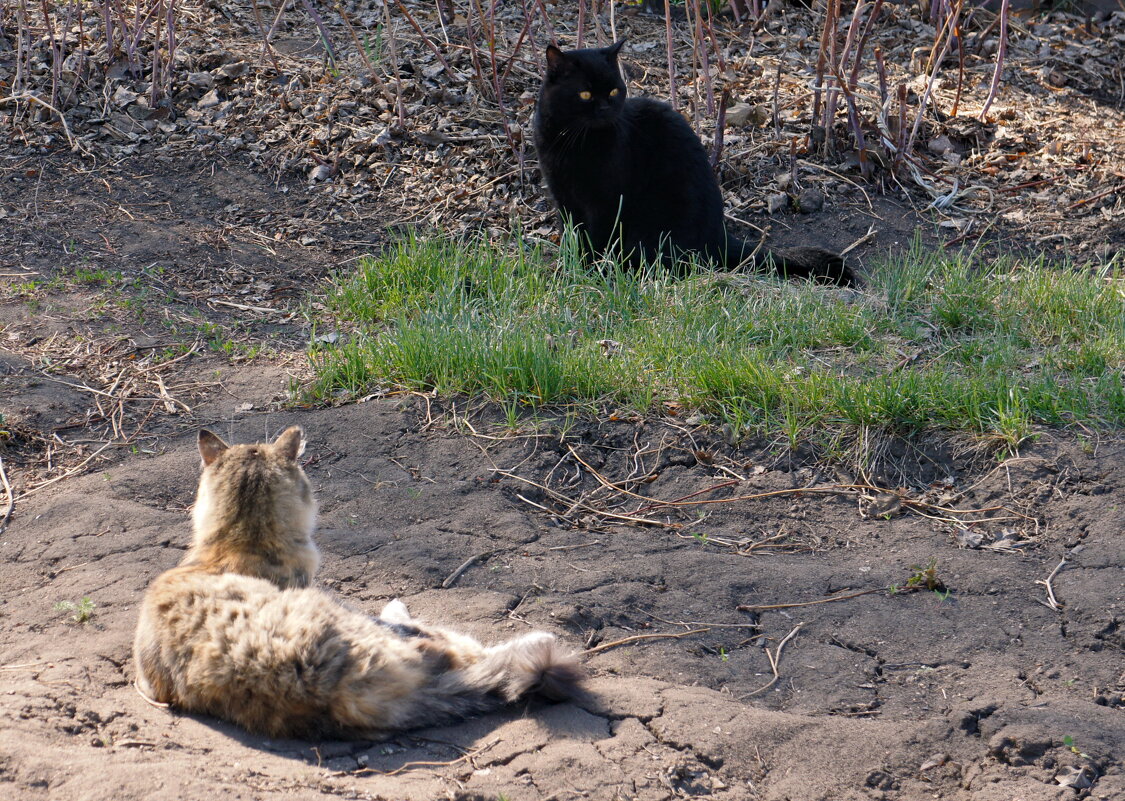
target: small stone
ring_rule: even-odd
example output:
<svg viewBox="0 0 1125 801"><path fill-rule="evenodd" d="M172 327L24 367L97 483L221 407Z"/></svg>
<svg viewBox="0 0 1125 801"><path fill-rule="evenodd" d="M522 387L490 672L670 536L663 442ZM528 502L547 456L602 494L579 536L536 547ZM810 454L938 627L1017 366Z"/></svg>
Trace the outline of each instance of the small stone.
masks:
<svg viewBox="0 0 1125 801"><path fill-rule="evenodd" d="M797 203L798 211L803 214L818 212L823 208L825 199L823 193L817 189L809 188L801 191L799 195Z"/></svg>
<svg viewBox="0 0 1125 801"><path fill-rule="evenodd" d="M610 339L604 339L597 342L601 346L603 357L610 358L620 353L622 346L620 342Z"/></svg>
<svg viewBox="0 0 1125 801"><path fill-rule="evenodd" d="M736 104L727 109L727 128L738 128L747 124L750 118L750 111L755 108L744 102L736 102Z"/></svg>
<svg viewBox="0 0 1125 801"><path fill-rule="evenodd" d="M124 107L136 101L138 97L138 93L131 90L124 86L119 86L114 93L112 99L114 104L120 107Z"/></svg>
<svg viewBox="0 0 1125 801"><path fill-rule="evenodd" d="M332 174L331 168L328 165L320 164L315 166L309 171L308 176L310 182L324 181L330 178Z"/></svg>
<svg viewBox="0 0 1125 801"><path fill-rule="evenodd" d="M942 135L929 141L928 145L928 149L932 152L938 155L943 155L953 150L954 146L948 136Z"/></svg>
<svg viewBox="0 0 1125 801"><path fill-rule="evenodd" d="M958 546L963 549L978 549L983 545L984 537L983 533L972 531L964 528L957 531Z"/></svg>
<svg viewBox="0 0 1125 801"><path fill-rule="evenodd" d="M932 756L919 767L920 772L925 772L944 765L948 760L948 755L941 753Z"/></svg>
<svg viewBox="0 0 1125 801"><path fill-rule="evenodd" d="M201 89L210 90L214 85L214 76L208 72L195 72L187 74L185 79L189 86Z"/></svg>
<svg viewBox="0 0 1125 801"><path fill-rule="evenodd" d="M725 120L727 127L743 127L751 124L760 125L763 121L758 119L760 112L760 108L744 103L738 103L726 109Z"/></svg>
<svg viewBox="0 0 1125 801"><path fill-rule="evenodd" d="M785 211L789 205L789 196L783 192L781 193L772 194L767 197L767 209L770 214L776 214Z"/></svg>
<svg viewBox="0 0 1125 801"><path fill-rule="evenodd" d="M225 64L218 68L218 72L227 78L231 79L239 77L247 72L249 68L246 61L238 61Z"/></svg>
<svg viewBox="0 0 1125 801"><path fill-rule="evenodd" d="M865 780L865 785L868 787L888 791L896 788L897 783L894 777L882 771L876 770L868 774Z"/></svg>
<svg viewBox="0 0 1125 801"><path fill-rule="evenodd" d="M196 105L198 109L207 109L217 106L221 101L221 100L216 90L212 89L201 98Z"/></svg>
<svg viewBox="0 0 1125 801"><path fill-rule="evenodd" d="M1077 790L1087 789L1093 786L1093 781L1086 767L1064 766L1055 777L1055 780L1059 785Z"/></svg>

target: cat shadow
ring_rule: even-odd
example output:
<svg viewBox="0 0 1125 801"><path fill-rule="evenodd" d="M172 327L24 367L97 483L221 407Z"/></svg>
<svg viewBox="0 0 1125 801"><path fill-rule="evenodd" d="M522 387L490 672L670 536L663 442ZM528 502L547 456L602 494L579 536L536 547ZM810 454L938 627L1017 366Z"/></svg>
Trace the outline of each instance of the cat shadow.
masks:
<svg viewBox="0 0 1125 801"><path fill-rule="evenodd" d="M181 717L192 720L248 748L323 769L357 775L384 775L405 772L416 766L434 769L479 757L483 764L507 761L519 753L533 752L548 742L564 739L590 742L611 737L608 719L588 712L575 702L554 703L534 700L445 726L405 731L384 739L312 740L273 738L252 734L232 723L193 713L181 713Z"/></svg>

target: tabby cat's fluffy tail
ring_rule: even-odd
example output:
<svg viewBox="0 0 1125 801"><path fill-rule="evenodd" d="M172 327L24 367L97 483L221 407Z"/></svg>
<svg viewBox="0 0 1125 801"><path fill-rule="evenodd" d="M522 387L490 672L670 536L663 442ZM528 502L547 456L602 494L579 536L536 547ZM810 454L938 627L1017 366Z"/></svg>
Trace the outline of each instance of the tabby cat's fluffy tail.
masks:
<svg viewBox="0 0 1125 801"><path fill-rule="evenodd" d="M485 650L484 657L465 671L465 682L470 688L488 694L496 693L505 701L514 701L530 693L537 693L553 700L564 700L578 695L582 672L573 654L568 653L551 634L543 632L534 632Z"/></svg>
<svg viewBox="0 0 1125 801"><path fill-rule="evenodd" d="M783 278L798 278L844 286L854 286L856 282L855 274L840 255L818 247L803 246L770 250L757 250L755 245L729 236L726 254L727 267L733 268L746 264L757 270L772 271Z"/></svg>
<svg viewBox="0 0 1125 801"><path fill-rule="evenodd" d="M460 668L438 672L424 691L413 698L409 721L412 726L436 725L467 716L487 712L532 694L538 694L556 702L584 696L580 685L583 675L575 656L565 650L551 634L544 632L533 632L499 645L485 648L475 661Z"/></svg>

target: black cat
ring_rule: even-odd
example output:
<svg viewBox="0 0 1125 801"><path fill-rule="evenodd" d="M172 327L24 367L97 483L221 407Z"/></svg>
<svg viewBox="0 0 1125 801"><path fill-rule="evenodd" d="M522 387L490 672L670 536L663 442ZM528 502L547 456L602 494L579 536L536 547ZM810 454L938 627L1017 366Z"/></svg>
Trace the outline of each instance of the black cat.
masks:
<svg viewBox="0 0 1125 801"><path fill-rule="evenodd" d="M749 260L755 268L770 266L782 276L809 278L845 285L855 283L853 274L839 255L816 247L797 247L753 254L754 246L729 234L724 223L722 196L701 141L684 118L667 104L647 98L626 98L627 90L616 60L624 40L606 48L562 51L552 45L546 49L547 73L540 92L534 123L535 140L541 168L564 222L569 219L579 230L588 253L616 256L631 265L659 259L672 266L682 255L695 253L718 265L734 268Z"/></svg>

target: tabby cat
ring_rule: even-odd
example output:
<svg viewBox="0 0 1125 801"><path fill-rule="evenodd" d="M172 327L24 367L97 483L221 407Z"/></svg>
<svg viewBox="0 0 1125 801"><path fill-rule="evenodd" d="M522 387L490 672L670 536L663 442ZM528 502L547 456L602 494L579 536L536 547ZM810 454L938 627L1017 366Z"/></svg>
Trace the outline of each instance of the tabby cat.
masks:
<svg viewBox="0 0 1125 801"><path fill-rule="evenodd" d="M138 689L148 698L183 710L224 718L254 732L276 737L381 736L403 729L434 725L492 709L535 690L557 700L578 693L579 668L550 633L534 632L488 648L470 637L414 621L401 601L390 601L377 619L350 609L324 591L308 586L318 565L319 554L311 539L317 511L309 482L297 461L304 448L301 428L290 427L272 444L229 446L208 430L199 433L199 448L204 467L193 514L194 538L180 565L161 574L149 588L142 605L134 646Z"/></svg>

